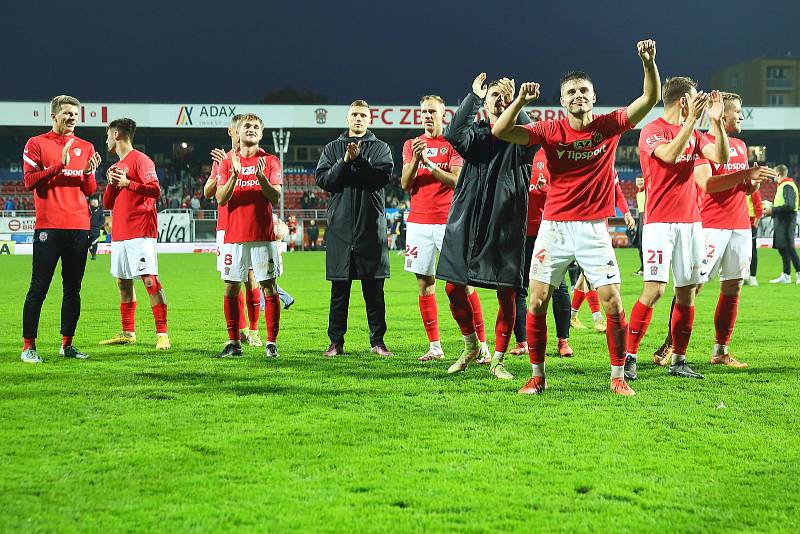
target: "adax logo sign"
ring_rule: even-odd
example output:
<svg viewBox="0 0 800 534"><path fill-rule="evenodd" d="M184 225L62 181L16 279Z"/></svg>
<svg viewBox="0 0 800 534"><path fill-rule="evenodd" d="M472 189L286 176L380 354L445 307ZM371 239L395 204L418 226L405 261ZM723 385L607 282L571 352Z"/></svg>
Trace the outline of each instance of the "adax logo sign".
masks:
<svg viewBox="0 0 800 534"><path fill-rule="evenodd" d="M224 105L204 105L200 106L192 105L181 105L178 111L176 122L176 126L213 127L224 127L228 125L230 119L236 112L236 106Z"/></svg>

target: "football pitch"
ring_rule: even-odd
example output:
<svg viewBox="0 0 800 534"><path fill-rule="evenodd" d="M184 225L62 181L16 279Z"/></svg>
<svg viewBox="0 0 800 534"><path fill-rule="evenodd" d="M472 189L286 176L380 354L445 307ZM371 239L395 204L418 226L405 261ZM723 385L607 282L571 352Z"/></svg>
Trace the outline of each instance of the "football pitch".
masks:
<svg viewBox="0 0 800 534"><path fill-rule="evenodd" d="M441 284L437 288L445 361L422 363L415 359L427 348L413 276L402 271L402 257L392 254L392 277L386 284L389 360L370 354L363 302L357 282L353 288L345 356L325 359L329 285L324 279L324 253L286 253L280 284L297 299L293 308L282 313L278 361L266 361L262 348L246 347L243 359L213 359L226 340L220 283L212 255L160 255L160 276L168 298L171 351L156 352L153 320L143 286L137 282L137 345L101 348L97 343L120 330L118 295L106 255L87 263L82 314L74 344L92 356L87 362L58 357L60 284L58 271L44 306L37 346L45 364L20 363L22 306L30 277L31 257L0 257L6 295L0 314L0 421L0 529L4 532L183 532L230 531L276 532L607 531L670 532L797 531L800 520L800 354L797 348L800 286L771 286L767 281L780 273L777 251L760 250L760 287L744 287L731 352L751 367L742 371L708 365L719 282L710 283L699 296L688 358L706 380L670 378L648 358L664 338L671 290L660 303L642 347L635 398L616 397L608 389L609 364L604 335L588 330L572 331L573 359L555 358L554 327L549 313L548 391L539 397L515 394L531 373L527 356L506 358L514 381L499 381L483 366L471 366L464 375L448 376L446 370L463 345ZM636 250L617 250L623 273L623 300L628 314L641 288ZM497 305L493 292L480 290L490 342ZM580 319L591 325L591 315L585 304Z"/></svg>

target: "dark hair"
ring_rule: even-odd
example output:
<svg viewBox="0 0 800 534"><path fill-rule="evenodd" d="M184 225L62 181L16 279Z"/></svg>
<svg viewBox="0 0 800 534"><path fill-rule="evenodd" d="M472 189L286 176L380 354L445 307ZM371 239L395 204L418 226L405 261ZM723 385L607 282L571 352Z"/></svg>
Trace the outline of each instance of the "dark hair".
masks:
<svg viewBox="0 0 800 534"><path fill-rule="evenodd" d="M590 76L586 72L578 70L572 70L574 71L569 71L561 75L559 85L563 86L566 82L576 80L584 80L592 83Z"/></svg>
<svg viewBox="0 0 800 534"><path fill-rule="evenodd" d="M692 88L697 88L697 82L688 77L678 76L674 77L668 78L663 85L662 92L662 98L665 107L671 105L680 100L685 94L690 92Z"/></svg>
<svg viewBox="0 0 800 534"><path fill-rule="evenodd" d="M132 119L126 118L119 118L121 119L116 119L109 123L107 129L114 129L123 137L132 142L133 142L136 129L136 123Z"/></svg>

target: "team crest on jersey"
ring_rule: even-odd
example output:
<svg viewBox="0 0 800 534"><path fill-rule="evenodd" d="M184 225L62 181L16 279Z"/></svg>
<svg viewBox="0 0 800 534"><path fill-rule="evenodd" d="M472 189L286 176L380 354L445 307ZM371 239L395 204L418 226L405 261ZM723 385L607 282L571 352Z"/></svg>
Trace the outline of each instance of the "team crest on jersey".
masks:
<svg viewBox="0 0 800 534"><path fill-rule="evenodd" d="M601 132L597 131L593 134L592 139L592 141L596 144L600 143L603 140L603 136Z"/></svg>
<svg viewBox="0 0 800 534"><path fill-rule="evenodd" d="M81 148L74 148L73 151L74 155L79 157L81 154Z"/></svg>
<svg viewBox="0 0 800 534"><path fill-rule="evenodd" d="M545 166L543 162L537 162L536 167L539 170L543 170Z"/></svg>
<svg viewBox="0 0 800 534"><path fill-rule="evenodd" d="M42 231L41 233L40 231L39 238L40 242L44 242L48 239L48 235L47 232Z"/></svg>
<svg viewBox="0 0 800 534"><path fill-rule="evenodd" d="M447 147L442 146L439 150L439 153L443 155L447 153Z"/></svg>
<svg viewBox="0 0 800 534"><path fill-rule="evenodd" d="M658 266L651 266L650 268L650 272L651 276L655 276L658 275L658 270L659 270Z"/></svg>

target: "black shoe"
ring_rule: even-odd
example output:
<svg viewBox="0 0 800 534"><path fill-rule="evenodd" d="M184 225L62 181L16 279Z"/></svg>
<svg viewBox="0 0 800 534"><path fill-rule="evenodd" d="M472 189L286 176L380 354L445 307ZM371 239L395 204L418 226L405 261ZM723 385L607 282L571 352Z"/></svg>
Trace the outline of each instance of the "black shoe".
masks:
<svg viewBox="0 0 800 534"><path fill-rule="evenodd" d="M68 345L61 348L59 352L60 355L69 358L84 359L88 359L89 356L78 349L73 345Z"/></svg>
<svg viewBox="0 0 800 534"><path fill-rule="evenodd" d="M219 354L215 355L216 358L226 358L237 357L242 356L243 353L241 345L233 342L229 342Z"/></svg>
<svg viewBox="0 0 800 534"><path fill-rule="evenodd" d="M295 300L293 297L289 302L284 304L283 307L284 310L287 310L294 304Z"/></svg>
<svg viewBox="0 0 800 534"><path fill-rule="evenodd" d="M92 256L91 259L93 261L97 260L96 259L96 256Z"/></svg>
<svg viewBox="0 0 800 534"><path fill-rule="evenodd" d="M278 358L279 356L276 345L275 343L267 342L265 346L265 354L267 358L274 359Z"/></svg>
<svg viewBox="0 0 800 534"><path fill-rule="evenodd" d="M627 381L632 381L636 380L637 376L637 359L630 355L626 355L624 367L624 376Z"/></svg>
<svg viewBox="0 0 800 534"><path fill-rule="evenodd" d="M705 376L692 370L685 361L678 363L674 365L670 365L668 370L668 374L681 377L688 378L703 379Z"/></svg>

